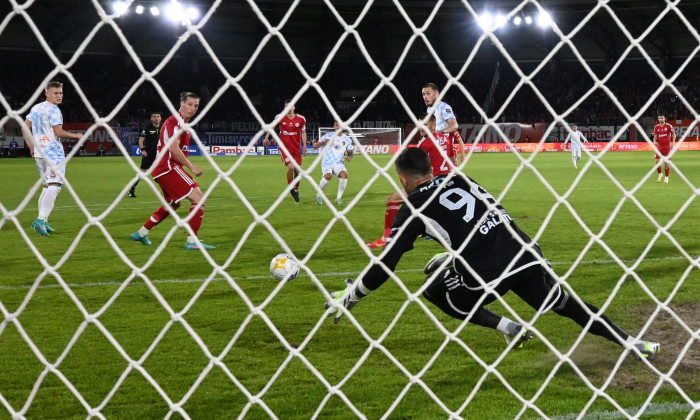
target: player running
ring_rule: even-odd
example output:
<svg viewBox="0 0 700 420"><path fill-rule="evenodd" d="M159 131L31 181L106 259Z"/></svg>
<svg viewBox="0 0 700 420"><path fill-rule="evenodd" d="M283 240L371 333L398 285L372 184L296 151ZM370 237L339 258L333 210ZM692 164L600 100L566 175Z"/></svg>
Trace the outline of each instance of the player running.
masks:
<svg viewBox="0 0 700 420"><path fill-rule="evenodd" d="M59 138L66 138L78 140L83 136L78 133L72 133L62 129L63 117L58 105L62 103L63 95L62 83L55 81L50 81L45 88L46 101L33 106L26 118L22 132L25 143L30 148L30 153L34 158L40 177L44 177L43 187L38 202L39 215L37 219L32 223L31 227L37 230L41 236L47 236L55 230L48 224L48 218L54 207L57 197L61 190L65 174L65 153Z"/></svg>
<svg viewBox="0 0 700 420"><path fill-rule="evenodd" d="M584 136L582 132L578 131L578 128L576 124L572 125L572 130L567 136L563 144L565 149L567 143L571 142L572 163L577 170L577 163L581 156L582 142L589 143L585 136Z"/></svg>
<svg viewBox="0 0 700 420"><path fill-rule="evenodd" d="M354 147L351 139L344 130L341 134L339 122L335 121L333 126L334 132L327 133L314 143L313 147L317 149L326 145L322 152L322 170L323 176L319 184L321 191L325 190L333 175L339 178L339 186L335 203L340 206L344 204L342 197L347 185L348 172L344 164L346 158L348 162L352 159L354 152ZM316 201L318 205L322 205L323 201L320 192L316 197Z"/></svg>
<svg viewBox="0 0 700 420"><path fill-rule="evenodd" d="M160 136L161 114L158 112L152 112L150 118L151 124L147 125L142 132L138 140L142 156L140 168L141 172L146 172L154 163L157 153L157 149ZM136 198L135 189L139 182L138 178L130 189L128 195L129 197Z"/></svg>
<svg viewBox="0 0 700 420"><path fill-rule="evenodd" d="M182 124L190 121L196 113L200 104L199 96L191 92L182 92L180 96L180 107L177 115L170 116L165 122L162 127L159 138L157 163L151 174L154 180L160 187L164 195L164 199L173 210L177 210L180 206L183 199L187 198L191 203L189 211L190 219L188 223L194 235L189 234L184 247L188 250L211 249L216 247L197 240L197 235L203 220L205 204L200 186L182 167L187 167L191 173L198 177L202 175L203 170L191 163L188 157L191 137L189 131L180 131ZM140 242L145 245L152 245L147 236L151 229L163 221L170 213L166 206L160 206L138 231L131 235L132 240Z"/></svg>
<svg viewBox="0 0 700 420"><path fill-rule="evenodd" d="M420 120L427 120L425 123L427 129L432 134L432 138L421 127L420 134L422 138L419 140L418 147L424 150L429 156L433 175L446 175L451 171L451 167L457 165L455 153L452 141L445 135L435 131L436 123L436 119L435 114L425 113L420 116ZM382 237L366 245L372 248L381 248L385 246L391 233L391 227L395 216L399 210L399 206L403 203L406 195L404 190L392 193L387 198L385 217L384 233Z"/></svg>
<svg viewBox="0 0 700 420"><path fill-rule="evenodd" d="M441 243L449 252L436 255L425 267L428 284L422 295L447 314L455 318L498 330L520 341L527 339L527 332L520 324L503 321L501 316L483 307L496 300L496 294L502 296L511 290L529 305L542 313L552 310L556 313L569 318L590 331L630 350L638 357L653 359L661 351L658 343L639 340L629 335L594 306L568 294L560 285L537 244L521 231L507 212L487 191L470 178L460 173L453 176L433 176L428 156L422 149L410 148L401 152L395 163L399 180L406 190L411 206L403 206L397 215L392 228L390 245L380 256L380 261L370 267L362 277L354 282L347 278L345 289L331 294L333 300L326 303L327 316L335 316L336 324L346 311L351 309L363 298L383 284L394 270L403 254L413 249L414 240L421 234L428 234ZM412 209L420 210L420 215L412 215Z"/></svg>
<svg viewBox="0 0 700 420"><path fill-rule="evenodd" d="M663 177L659 160L663 158L665 169L665 179L663 180L664 184L669 182L670 160L671 142L675 143L676 139L676 134L672 126L666 122L665 115L658 115L658 123L654 128L654 137L653 142L656 149L655 161L658 174L657 183L661 182Z"/></svg>
<svg viewBox="0 0 700 420"><path fill-rule="evenodd" d="M283 146L286 150L281 147L279 149L282 160L287 167L287 180L289 186L299 174L301 169L302 159L302 154L306 154L307 137L306 130L306 119L301 115L295 113L295 105L291 104L291 100L287 99L284 103L285 108L289 107L288 113L279 121L280 132L279 136ZM295 202L299 202L299 180L294 185L290 192ZM269 138L270 134L267 132L264 141L265 146L269 146ZM275 119L280 118L278 114ZM303 147L300 145L303 141Z"/></svg>
<svg viewBox="0 0 700 420"><path fill-rule="evenodd" d="M436 130L441 133L447 135L450 141L454 144L461 156L463 162L466 157L466 152L463 141L459 132L456 118L450 106L444 102L437 100L440 94L438 86L433 83L428 83L422 87L422 97L427 108L426 112L434 114L436 118Z"/></svg>

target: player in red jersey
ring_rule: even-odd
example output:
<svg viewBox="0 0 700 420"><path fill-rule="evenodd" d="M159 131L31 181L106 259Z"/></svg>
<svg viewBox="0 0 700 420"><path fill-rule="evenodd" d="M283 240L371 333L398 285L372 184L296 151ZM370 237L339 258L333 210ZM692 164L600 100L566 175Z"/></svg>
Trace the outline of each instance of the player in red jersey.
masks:
<svg viewBox="0 0 700 420"><path fill-rule="evenodd" d="M197 235L202 223L205 205L202 192L199 186L182 167L187 167L191 173L198 177L202 175L202 169L192 164L188 157L191 137L189 131L180 131L183 124L189 122L194 116L199 108L200 98L193 92L182 92L180 96L180 107L177 115L170 116L162 126L158 146L158 152L155 164L151 174L156 183L161 187L165 200L173 211L179 208L183 199L187 198L191 203L189 214L190 219L188 223L194 235L188 235L185 246L186 250L211 249L216 248L197 240ZM161 206L152 214L139 231L132 234L131 239L140 242L145 245L152 245L147 235L152 228L164 220L170 213L166 206Z"/></svg>
<svg viewBox="0 0 700 420"><path fill-rule="evenodd" d="M662 182L669 183L670 161L671 142L675 143L676 139L676 134L672 126L666 122L665 115L658 115L658 123L654 128L654 145L657 151L655 157L656 165L658 174L657 183L662 181L662 177L663 177L659 160L663 158L665 166L665 178Z"/></svg>
<svg viewBox="0 0 700 420"><path fill-rule="evenodd" d="M457 165L456 155L452 140L446 135L436 131L436 116L431 113L425 113L420 116L420 120L426 120L425 125L428 131L432 134L432 138L422 127L420 131L421 138L418 143L418 147L427 152L429 156L433 175L436 176L449 174L453 166ZM391 234L391 228L394 218L406 196L405 191L391 193L387 198L384 232L382 237L366 245L372 248L381 248L385 246Z"/></svg>
<svg viewBox="0 0 700 420"><path fill-rule="evenodd" d="M307 137L305 125L307 120L301 115L295 113L295 105L290 102L292 101L288 99L284 101L285 109L289 106L288 113L279 121L280 132L279 137L286 151L281 147L279 148L281 157L283 162L287 167L287 178L288 184L291 184L301 171L302 154L306 154ZM299 182L297 181L290 192L295 201L299 203ZM264 146L269 146L269 133L267 133L264 140ZM280 114L274 118L279 118ZM303 147L300 146L303 141Z"/></svg>

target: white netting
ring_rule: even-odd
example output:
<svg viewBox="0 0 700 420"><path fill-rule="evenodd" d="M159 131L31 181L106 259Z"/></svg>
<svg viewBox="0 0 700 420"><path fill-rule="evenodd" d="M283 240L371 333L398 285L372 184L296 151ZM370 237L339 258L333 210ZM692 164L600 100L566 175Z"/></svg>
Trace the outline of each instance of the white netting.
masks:
<svg viewBox="0 0 700 420"><path fill-rule="evenodd" d="M209 198L210 192L218 185L227 185L232 194L253 217L254 221L250 223L225 262L219 265L205 250L204 259L211 268L210 273L182 308L176 310L159 288L158 280L150 277L148 271L157 259L166 257L165 248L180 227L187 229L188 217L181 217L173 213L176 223L168 232L162 243L155 247L153 254L144 265L138 266L122 250L117 240L105 225L105 220L120 203L120 199L115 199L102 213L94 214L83 202L68 178L65 184L67 194L77 203L78 211L89 220L76 235L66 253L54 264L49 263L34 243L35 238L26 232L19 218L41 186L37 180L17 209L9 209L0 201L3 216L2 225L13 224L37 261L42 265L43 271L27 289L25 298L15 311L11 311L0 301L0 307L3 317L0 327L0 338L10 325L15 328L41 365L41 369L27 398L22 405L12 404L8 398L0 392L0 403L13 418L24 418L31 409L37 394L49 375L54 375L60 380L60 385L78 400L87 417L106 418L105 413L132 372L138 371L167 405L164 416L169 418L177 414L185 418L192 417L185 406L215 368L221 370L234 386L247 400L242 411L230 415L243 417L257 407L270 418L279 416L266 401L266 397L284 371L298 362L313 375L323 389L323 396L314 412L298 413L300 417L325 417L324 410L338 398L344 406L343 414L336 417L366 416L358 406L361 399L372 398L367 395L348 395L344 389L377 351L384 356L395 371L405 378L405 384L382 414L384 418L391 417L416 386L427 395L427 399L437 405L446 417L461 418L468 405L475 402L487 381L494 379L522 407L515 417L520 418L527 415L548 416L540 407L540 398L562 368L572 369L592 396L581 409L572 414L573 417L584 417L601 399L614 409L613 415L628 418L638 417L660 407L655 402L664 386L674 392L681 407L675 415L692 418L700 408L692 395L697 395L698 389L685 389L672 377L693 344L700 340L700 334L670 308L670 303L689 280L692 272L700 267L700 262L691 251L685 249L671 232L682 216L693 204L698 191L683 171L672 163L672 168L681 182L689 186L692 191L691 197L677 209L666 224L659 223L636 195L649 176L655 175L653 168L632 188L625 187L603 163L610 146L597 156L586 151L587 161L573 184L565 192L559 192L541 172L535 163L538 153L526 156L515 153L516 168L497 198L502 199L512 192L522 174L531 173L556 201L546 215L539 231L531 233L534 240L540 239L560 208L566 208L587 236L587 242L567 272L560 277L566 283L575 271L585 265L584 257L592 247L599 247L624 272L613 287L613 292L600 309L608 309L628 278L632 279L648 298L654 302L656 308L637 333L640 338L652 328L652 322L659 314L666 313L679 325L681 330L690 337L667 372L646 361L641 363L656 375L657 381L641 405L630 408L618 392L610 392L610 384L614 376L622 369L627 351L620 355L602 384L592 382L581 367L572 361L571 354L583 341L586 332L581 332L569 352L563 352L543 334L538 331L536 323L540 314L531 319L525 319L503 299L498 299L511 317L531 328L556 359L548 377L540 379L541 385L534 390L521 391L516 381L499 370L509 352L504 350L495 360L484 360L473 346L464 341L462 333L467 324L462 322L456 330L448 330L420 297L421 290L405 286L399 271L390 276L406 299L384 332L377 336L370 334L363 325L364 319L347 314L343 322L349 322L366 344L366 348L349 371L340 381L332 382L327 379L328 373L319 368L304 352L323 328L327 328L329 322L319 314L318 320L300 342L292 343L278 328L265 310L282 292L285 285L281 282L263 302L257 303L250 299L239 283L240 279L231 275L227 269L239 262L238 257L246 242L261 227L268 231L275 242L272 251L263 255L260 264L264 267L278 249L293 255L293 245L279 233L271 220L277 207L288 198L285 192L281 193L272 206L260 213L239 186L246 181L236 178L236 174L243 170L243 165L254 157L245 156L227 169L210 155L206 155L206 161L217 173L209 190L205 191L205 198ZM205 147L194 127L231 87L236 91L262 128L250 141L251 146L268 132L279 142L279 137L273 130L275 121L270 120L259 112L255 104L254 94L243 87L242 80L251 72L265 47L276 39L305 81L291 99L296 101L309 91L315 91L334 120L341 120L350 125L369 109L373 99L386 89L397 97L396 107L401 109L417 124L416 118L423 110L412 109L404 96L415 95L420 86L412 87L410 92L401 91L393 81L413 44L422 43L447 82L442 93L458 91L479 114L480 119L485 122L482 132L489 128L496 129L504 140L508 138L496 124L521 87L529 87L553 118L545 133L545 138L558 125L569 127L567 118L598 90L603 91L621 111L626 120L622 130L634 125L641 134L646 130L637 122L645 107L635 114L631 114L606 84L631 50L639 51L643 59L663 82L647 101L650 106L662 91L670 89L697 119L696 105L678 89L674 83L693 58L700 47L696 47L674 74L667 78L644 48L641 43L665 16L672 15L678 19L696 41L700 42L700 36L687 17L678 8L680 1L665 1L665 8L659 10L658 18L637 37L632 36L617 13L612 9L608 1L599 0L577 27L565 34L554 22L553 30L560 40L530 73L523 72L510 53L501 43L496 33L488 30L480 37L458 72L451 72L442 61L435 47L435 41L426 36L426 29L437 24L436 15L445 2L439 1L432 5L425 4L424 22L416 24L400 1L394 1L392 11L401 17L413 33L405 44L394 69L383 69L365 47L367 41L357 29L370 12L375 2L371 0L362 4L354 21L348 21L331 0L323 2L335 20L333 24L342 27L343 32L315 73L310 73L302 63L283 33L286 23L292 19L301 2L296 0L291 3L278 24L271 23L259 4L252 0L246 3L267 31L240 71L233 75L217 56L203 32L205 27L224 6L224 1L215 1L197 23L186 22L185 29L159 64L151 70L147 70L142 60L122 33L117 16L105 10L105 6L94 0L89 4L96 10L100 20L68 60L63 61L58 57L32 19L31 9L38 6L34 0L23 4L10 0L13 9L0 23L0 36L12 19L22 18L32 31L26 36L34 36L55 67L44 79L35 83L34 96L40 92L45 84L61 73L76 87L76 93L87 109L94 124L90 131L100 127L108 129L109 123L128 102L141 85L151 84L164 104L168 104L168 115L177 111L156 78L190 38L196 38L216 69L224 75L225 81L204 105L195 118L186 128L192 132L194 142L200 147ZM97 112L73 75L73 66L103 27L112 29L129 57L139 69L140 77L124 95L122 100L108 113L102 116ZM60 270L86 236L89 228L97 228L118 257L131 272L126 278L115 284L116 289L110 298L97 311L90 311L72 289L80 286L67 283ZM57 359L49 360L25 328L19 318L37 293L43 281L48 277L55 278L61 288L80 313L82 319L68 343ZM89 327L95 327L107 339L127 367L99 404L90 404L63 371L62 363ZM100 319L116 301L124 296L127 289L142 280L150 293L167 312L169 320L160 330L145 352L135 358ZM225 281L235 291L249 311L223 349L217 352L212 350L185 318L212 283ZM343 119L322 87L320 82L347 38L354 38L359 52L379 82L367 95L366 100L349 116ZM180 326L206 359L206 364L181 398L175 400L144 365L170 330ZM245 333L247 327L259 319L268 327L285 352L285 356L276 371L256 394L249 391L229 364L223 362ZM495 103L496 114L488 116L462 80L482 44L492 43L505 60L502 67L508 67L518 75L518 82L510 95L504 99L502 104ZM324 282L321 275L310 268L311 258L318 258L317 252L325 242L332 239L333 230L337 223L348 229L350 238L364 250L363 261L357 261L362 266L369 261L378 262L377 256L364 246L365 240L357 232L347 214L366 196L377 181L386 181L397 191L401 188L396 182L392 166L393 159L386 165L377 164L373 159L366 159L375 171L368 182L357 193L348 206L342 209L331 209L333 218L327 223L309 251L300 261L302 269L326 300L336 283ZM562 112L557 112L542 91L532 80L553 60L558 50L568 46L594 83L593 87ZM593 71L572 41L580 29L591 23L597 13L607 13L629 42L629 46L613 64L607 74L601 78ZM385 342L399 323L403 321L410 308L416 305L434 327L444 338L427 363L418 369L410 367L391 352ZM444 402L443 392L434 389L425 378L438 359L454 343L470 356L483 370L473 388L456 408ZM569 200L581 184L585 173L594 169L601 171L609 180L614 190L622 195L614 210L606 220L602 229L592 231ZM641 279L636 270L644 262L657 238L665 238L687 261L688 265L673 291L663 300L658 299L650 287ZM627 204L637 208L655 230L655 235L643 252L632 261L621 259L603 238L619 213ZM396 144L402 140L401 131L388 130L381 133L381 140L368 134L355 136L359 143L375 144ZM0 94L0 102L6 111L0 125L11 119L21 124L32 103L28 103L19 109L13 109L4 96ZM534 0L524 0L508 12L508 18L513 18L530 6L543 11L543 5ZM318 192L318 180L310 173L320 165L316 162L309 168L305 168L299 178L315 186ZM460 3L467 16L476 20L479 11L465 0ZM134 173L133 180L147 178L148 174L140 173L133 159L125 159ZM130 155L123 144L112 134L119 151L126 157ZM157 186L150 182L142 182L155 194L160 195ZM290 312L309 309L309 306L290 308ZM79 146L69 155L69 159L77 154ZM121 192L123 197L129 187L127 183ZM459 168L464 169L468 164L468 158ZM579 297L577 293L568 288L573 297ZM378 298L372 295L368 299ZM415 131L406 136L411 137ZM160 203L165 204L161 197Z"/></svg>

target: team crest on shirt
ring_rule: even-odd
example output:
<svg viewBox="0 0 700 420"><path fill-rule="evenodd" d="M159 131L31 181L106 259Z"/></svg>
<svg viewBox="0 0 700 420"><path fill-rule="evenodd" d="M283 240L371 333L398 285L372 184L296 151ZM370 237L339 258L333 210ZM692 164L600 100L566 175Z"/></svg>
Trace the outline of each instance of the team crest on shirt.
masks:
<svg viewBox="0 0 700 420"><path fill-rule="evenodd" d="M450 107L446 107L445 110L446 112L452 114L452 111Z"/></svg>
<svg viewBox="0 0 700 420"><path fill-rule="evenodd" d="M296 126L294 127L299 127L300 124L298 123L293 124Z"/></svg>

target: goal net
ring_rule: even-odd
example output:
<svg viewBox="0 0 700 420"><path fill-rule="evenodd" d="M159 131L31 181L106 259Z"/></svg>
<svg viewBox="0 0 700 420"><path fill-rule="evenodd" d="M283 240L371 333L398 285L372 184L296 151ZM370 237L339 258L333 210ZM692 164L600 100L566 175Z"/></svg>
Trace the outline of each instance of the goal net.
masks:
<svg viewBox="0 0 700 420"><path fill-rule="evenodd" d="M0 49L8 76L0 79L0 123L6 140L23 141L20 129L50 80L63 81L63 129L84 133L79 141L66 145L66 158L50 168L67 171L50 217L52 233L41 237L33 226L47 193L31 159L1 159L0 236L4 249L0 267L0 418L207 418L625 419L650 418L692 419L700 417L700 280L698 139L698 13L693 1L493 2L307 1L186 2L45 2L12 0L0 23ZM361 279L392 248L378 249L398 210L437 230L423 208L409 204L394 166L398 150L417 133L428 99L421 90L431 81L442 88L436 102L448 103L464 140L475 139L450 176L469 175L488 190L464 189L432 199L471 220L478 197L499 201L509 213L490 205L490 216L461 244L448 244L442 235L418 237L386 282L334 324L328 304L347 286L343 279ZM512 292L496 298L486 307L525 327L534 337L520 346L500 321L494 330L471 322L475 315L450 300L451 317L426 299L425 263L436 253L459 250L503 223L507 216L543 249L534 267L549 274L568 292L568 300L550 311L531 307ZM141 170L141 147L135 143L153 111L162 111L163 120L177 114L182 90L200 94L200 106L178 132L191 135L188 171L203 191L199 204L172 208L148 169ZM263 145L266 135L280 145L281 125L292 107L305 117L310 140L332 132L333 121L343 121L363 156L340 156L347 180L320 174L320 159L303 155L301 164L287 167ZM662 113L679 134L668 155L655 160L653 129ZM270 258L283 252L299 264L299 276L282 283L269 276ZM584 147L580 158L559 146L575 125L602 139ZM617 344L590 333L608 316L631 336ZM557 315L568 301L580 303L589 322L576 323ZM643 357L637 342L660 342L662 351L654 361ZM202 220L198 236L217 248L182 249ZM482 285L478 305L494 293L493 284ZM509 4L493 10L481 9L487 3ZM211 152L217 141L227 153ZM462 287L456 276L446 287ZM526 246L518 256L537 253ZM503 129L510 123L522 136ZM514 243L523 240L511 227Z"/></svg>

